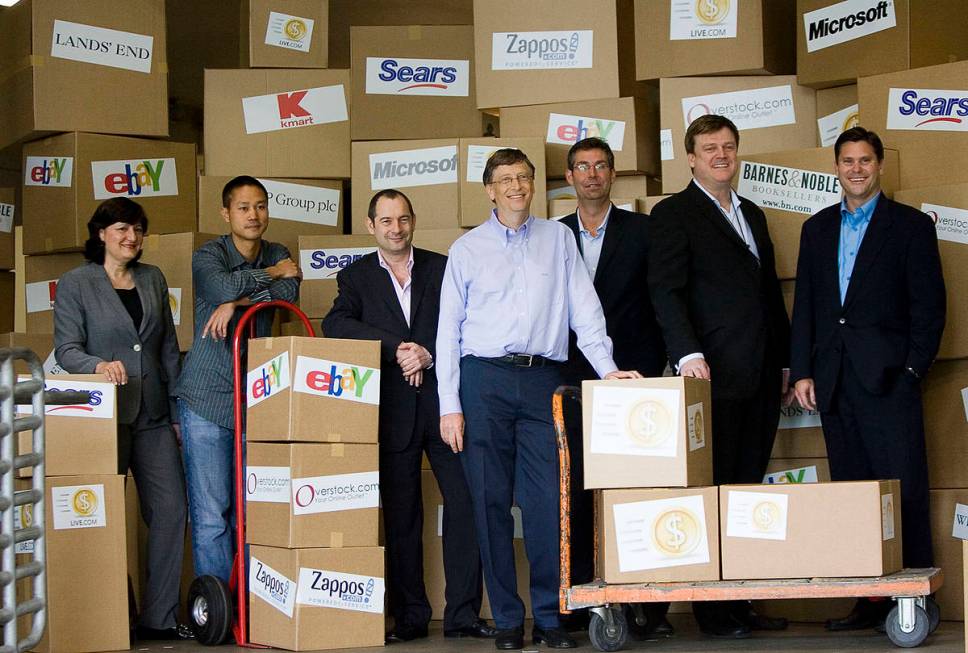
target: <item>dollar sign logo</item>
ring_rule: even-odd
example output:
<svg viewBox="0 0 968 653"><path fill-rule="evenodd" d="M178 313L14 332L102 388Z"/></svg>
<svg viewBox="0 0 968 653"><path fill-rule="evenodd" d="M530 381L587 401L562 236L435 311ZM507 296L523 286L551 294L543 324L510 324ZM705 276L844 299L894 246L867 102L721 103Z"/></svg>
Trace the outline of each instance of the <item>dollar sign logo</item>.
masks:
<svg viewBox="0 0 968 653"><path fill-rule="evenodd" d="M683 556L695 549L701 539L702 533L697 517L685 508L676 508L663 513L653 522L652 535L653 541L657 547L657 552L670 556Z"/></svg>
<svg viewBox="0 0 968 653"><path fill-rule="evenodd" d="M655 404L650 403L645 406L642 411L643 428L644 434L648 437L654 437L657 431L657 426L655 422L657 407Z"/></svg>
<svg viewBox="0 0 968 653"><path fill-rule="evenodd" d="M91 489L84 488L77 491L74 495L72 503L75 511L78 515L85 516L91 515L97 509L97 497Z"/></svg>
<svg viewBox="0 0 968 653"><path fill-rule="evenodd" d="M697 0L696 9L696 15L703 21L711 24L721 21L727 12L729 5L729 0Z"/></svg>
<svg viewBox="0 0 968 653"><path fill-rule="evenodd" d="M629 436L637 445L645 447L654 447L660 445L672 435L672 418L667 408L661 403L650 400L645 400L636 403L631 407L628 418L628 430Z"/></svg>
<svg viewBox="0 0 968 653"><path fill-rule="evenodd" d="M765 501L756 505L753 511L753 520L757 528L764 531L768 531L774 529L777 524L779 516L779 509L773 502Z"/></svg>
<svg viewBox="0 0 968 653"><path fill-rule="evenodd" d="M306 26L302 21L294 19L290 19L284 27L284 31L289 38L297 41L302 39L306 32Z"/></svg>
<svg viewBox="0 0 968 653"><path fill-rule="evenodd" d="M686 534L681 530L682 518L681 514L675 513L668 520L665 527L670 536L667 540L667 546L678 551L686 541Z"/></svg>

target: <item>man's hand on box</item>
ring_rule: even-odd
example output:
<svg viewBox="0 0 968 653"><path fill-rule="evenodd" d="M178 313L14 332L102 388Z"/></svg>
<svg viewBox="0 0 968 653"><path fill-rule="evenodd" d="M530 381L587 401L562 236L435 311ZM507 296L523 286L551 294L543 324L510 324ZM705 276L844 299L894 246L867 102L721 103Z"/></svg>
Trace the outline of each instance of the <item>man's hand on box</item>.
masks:
<svg viewBox="0 0 968 653"><path fill-rule="evenodd" d="M624 379L640 379L644 377L637 371L632 370L630 371L625 371L617 370L607 374L604 378L607 380Z"/></svg>

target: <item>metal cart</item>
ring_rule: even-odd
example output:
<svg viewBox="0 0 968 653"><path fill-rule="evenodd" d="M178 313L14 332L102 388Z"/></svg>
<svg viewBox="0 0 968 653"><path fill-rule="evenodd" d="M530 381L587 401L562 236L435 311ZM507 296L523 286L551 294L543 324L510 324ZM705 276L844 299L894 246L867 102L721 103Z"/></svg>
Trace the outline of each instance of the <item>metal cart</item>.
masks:
<svg viewBox="0 0 968 653"><path fill-rule="evenodd" d="M885 625L888 637L897 646L907 648L919 646L940 623L939 607L930 597L944 582L940 568L908 569L887 576L871 578L835 578L623 584L607 584L599 580L588 584L572 585L570 574L571 547L570 540L571 463L564 418L564 399L580 402L580 388L561 385L553 395L553 414L559 454L560 502L560 575L559 612L566 614L577 609L588 608L590 612L589 638L598 651L618 651L625 647L629 638L628 614L637 619L635 611L623 609L623 605L671 601L711 601L810 598L889 597L898 603L888 615ZM598 538L596 533L594 553L596 570L598 566ZM596 514L595 524L600 523Z"/></svg>

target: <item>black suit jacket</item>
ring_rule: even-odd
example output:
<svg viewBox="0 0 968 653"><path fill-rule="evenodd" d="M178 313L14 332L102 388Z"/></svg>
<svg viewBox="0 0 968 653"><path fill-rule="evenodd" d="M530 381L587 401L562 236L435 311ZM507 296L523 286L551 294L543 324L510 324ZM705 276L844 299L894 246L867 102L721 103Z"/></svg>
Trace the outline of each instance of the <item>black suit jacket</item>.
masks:
<svg viewBox="0 0 968 653"><path fill-rule="evenodd" d="M759 262L713 201L692 181L684 190L660 202L653 210L650 221L649 285L657 317L673 366L687 354L702 352L710 368L713 389L721 398L745 399L753 396L763 373L779 373L786 363L789 350L789 325L775 268L775 255L763 212L750 201L740 198L740 206L759 251Z"/></svg>
<svg viewBox="0 0 968 653"><path fill-rule="evenodd" d="M322 322L322 329L326 337L375 340L381 341L381 393L379 423L380 447L387 451L401 451L411 442L419 413L432 426L439 424L439 408L436 376L432 370L424 370L422 386L415 388L406 381L396 360L396 348L403 342L416 342L435 355L440 289L446 263L446 256L413 247L410 327L406 322L388 272L380 267L376 252L368 254L337 274L338 295L331 310Z"/></svg>
<svg viewBox="0 0 968 653"><path fill-rule="evenodd" d="M607 332L613 343L613 359L620 370L637 370L647 377L661 376L666 362L665 348L649 295L647 281L648 245L647 216L627 211L612 205L604 234L600 259L593 282L604 312ZM566 374L570 382L587 379L597 379L598 375L577 347L575 334L570 331L568 360ZM582 248L577 212L561 218L561 222L573 230L580 252Z"/></svg>
<svg viewBox="0 0 968 653"><path fill-rule="evenodd" d="M847 355L862 384L872 394L884 394L908 366L923 377L937 353L945 321L946 300L935 228L930 218L916 209L890 200L881 194L858 252L843 306L840 301L838 255L841 221L840 205L829 206L808 220L802 227L794 305L791 362L791 381L814 378L820 411L829 410L843 355Z"/></svg>

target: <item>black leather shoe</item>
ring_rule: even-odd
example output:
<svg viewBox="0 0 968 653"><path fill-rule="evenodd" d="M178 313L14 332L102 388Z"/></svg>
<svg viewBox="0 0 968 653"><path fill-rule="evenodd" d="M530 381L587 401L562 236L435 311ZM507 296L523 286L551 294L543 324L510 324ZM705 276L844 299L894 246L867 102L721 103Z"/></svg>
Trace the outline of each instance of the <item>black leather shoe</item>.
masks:
<svg viewBox="0 0 968 653"><path fill-rule="evenodd" d="M194 635L189 627L183 624L177 624L176 626L165 629L156 629L140 625L136 626L134 633L134 638L139 641L169 641L190 640L194 639Z"/></svg>
<svg viewBox="0 0 968 653"><path fill-rule="evenodd" d="M474 638L494 638L499 632L496 628L492 627L483 619L478 619L472 625L454 629L444 629L444 638L463 638L467 637Z"/></svg>
<svg viewBox="0 0 968 653"><path fill-rule="evenodd" d="M752 633L750 628L738 621L729 614L726 614L721 617L716 618L704 619L699 622L700 631L707 636L718 639L745 639L751 637Z"/></svg>
<svg viewBox="0 0 968 653"><path fill-rule="evenodd" d="M838 631L861 630L873 628L884 623L887 614L893 606L892 601L872 601L865 599L859 599L850 613L845 617L838 619L829 619L824 626L831 631Z"/></svg>
<svg viewBox="0 0 968 653"><path fill-rule="evenodd" d="M568 633L562 629L558 628L543 629L535 626L532 632L532 641L535 645L543 643L549 648L560 649L577 648L577 643Z"/></svg>
<svg viewBox="0 0 968 653"><path fill-rule="evenodd" d="M396 627L386 634L386 643L405 642L428 637L428 631L427 626L402 625Z"/></svg>
<svg viewBox="0 0 968 653"><path fill-rule="evenodd" d="M789 621L785 618L774 618L759 614L750 606L747 603L744 607L733 613L733 617L738 621L754 631L774 631L787 630Z"/></svg>
<svg viewBox="0 0 968 653"><path fill-rule="evenodd" d="M495 639L495 647L500 650L511 650L522 649L524 645L523 631L523 627L520 626L515 628L502 630L497 631Z"/></svg>

